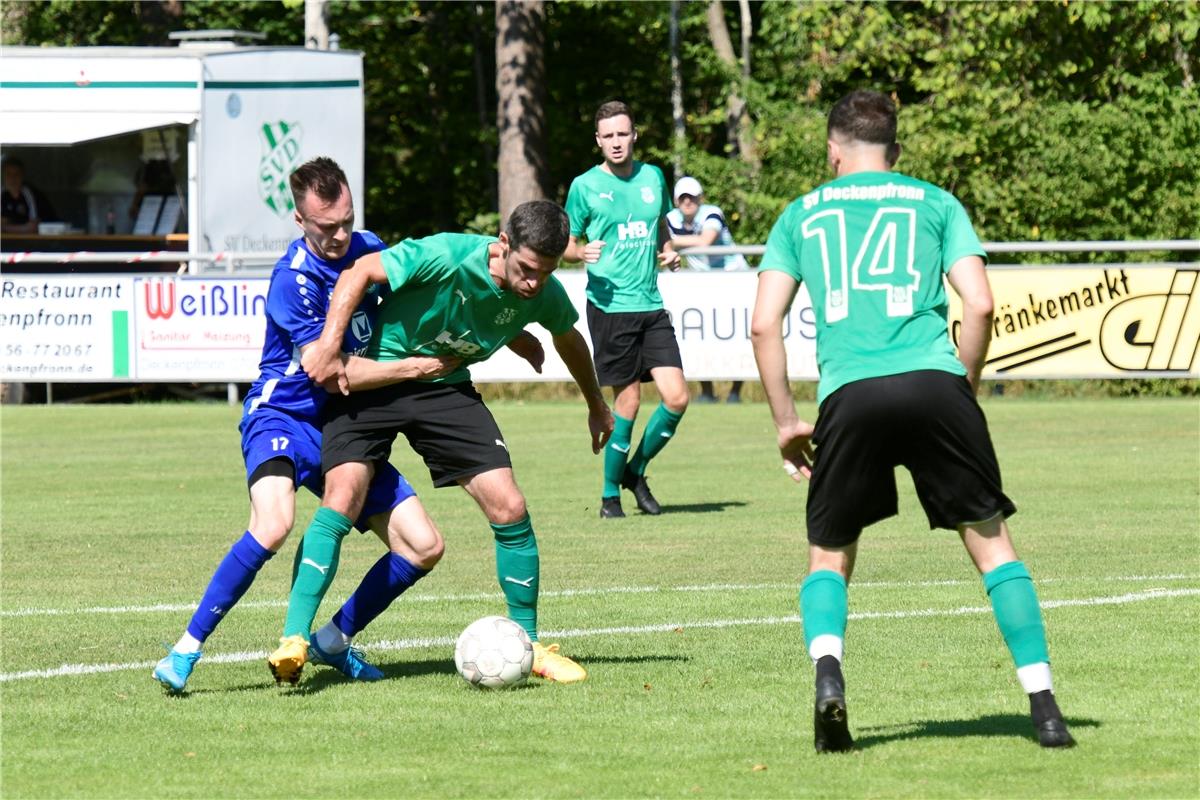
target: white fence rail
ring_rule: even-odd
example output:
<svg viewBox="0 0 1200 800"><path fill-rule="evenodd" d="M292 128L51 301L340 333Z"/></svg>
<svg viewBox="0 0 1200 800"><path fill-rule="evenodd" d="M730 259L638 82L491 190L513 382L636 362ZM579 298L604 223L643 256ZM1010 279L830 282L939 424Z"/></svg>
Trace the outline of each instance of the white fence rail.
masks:
<svg viewBox="0 0 1200 800"><path fill-rule="evenodd" d="M1158 251L1179 252L1200 251L1200 239L1181 240L1140 240L1132 241L1110 240L1086 241L1006 242L983 242L983 248L990 254L1102 252L1154 252ZM691 255L731 255L736 254L760 256L765 252L765 245L715 245L707 247L688 248L679 252Z"/></svg>
<svg viewBox="0 0 1200 800"><path fill-rule="evenodd" d="M0 259L0 264L7 266L26 264L48 265L127 264L179 264L178 274L197 273L213 271L238 272L246 269L269 268L279 260L279 253L190 253L174 251L112 252L79 251L67 253L27 252L4 253Z"/></svg>
<svg viewBox="0 0 1200 800"><path fill-rule="evenodd" d="M3 253L0 257L0 265L32 264L45 265L89 264L180 264L179 274L199 274L207 272L235 273L244 270L258 271L273 266L279 258L279 253L233 252L192 253L169 251L128 252L103 252L82 251L69 253L25 252ZM984 242L983 247L990 254L1114 252L1200 252L1200 239L1180 240L1148 240L1126 241L1117 240L1024 242ZM729 255L762 256L766 245L747 245L690 247L680 251L686 255Z"/></svg>

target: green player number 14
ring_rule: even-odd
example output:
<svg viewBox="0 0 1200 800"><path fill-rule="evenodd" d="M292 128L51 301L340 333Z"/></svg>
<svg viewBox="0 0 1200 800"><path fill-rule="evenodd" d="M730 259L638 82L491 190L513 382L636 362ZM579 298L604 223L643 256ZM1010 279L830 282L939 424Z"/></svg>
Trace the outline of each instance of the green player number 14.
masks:
<svg viewBox="0 0 1200 800"><path fill-rule="evenodd" d="M825 317L827 325L835 323L849 316L852 296L858 292L884 292L888 317L907 317L913 314L913 296L919 286L920 274L914 270L916 230L916 213L914 209L885 207L877 210L861 241L853 242L847 239L845 212L841 209L831 209L814 214L803 223L802 230L805 239L816 239L819 244L826 286ZM852 265L848 261L848 251L857 250Z"/></svg>

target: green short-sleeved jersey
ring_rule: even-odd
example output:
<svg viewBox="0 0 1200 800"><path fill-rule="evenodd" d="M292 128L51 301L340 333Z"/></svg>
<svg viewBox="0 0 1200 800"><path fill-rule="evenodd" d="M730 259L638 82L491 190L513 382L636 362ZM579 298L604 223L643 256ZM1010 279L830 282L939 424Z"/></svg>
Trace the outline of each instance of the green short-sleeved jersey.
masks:
<svg viewBox="0 0 1200 800"><path fill-rule="evenodd" d="M664 176L658 167L635 161L632 173L628 178L617 177L598 166L577 177L570 186L565 209L569 217L571 235L606 242L598 261L587 265L586 297L598 308L607 312L637 312L658 310L664 306L657 286L659 221L672 207Z"/></svg>
<svg viewBox="0 0 1200 800"><path fill-rule="evenodd" d="M579 318L559 279L551 275L537 296L527 299L498 287L488 271L488 247L496 238L464 234L440 234L421 239L407 239L380 254L392 291L382 301L378 325L366 355L377 360L395 360L418 355L452 355L463 359L461 368L432 382L454 383L470 380L468 365L483 361L512 340L530 321L540 324L554 335L566 333Z"/></svg>
<svg viewBox="0 0 1200 800"><path fill-rule="evenodd" d="M987 257L962 205L951 194L929 183L891 172L861 172L838 178L795 200L785 210L770 233L759 271L781 270L807 285L816 317L816 339L819 374L818 403L845 383L868 378L927 369L966 374L947 332L947 299L943 276L957 260L970 255Z"/></svg>

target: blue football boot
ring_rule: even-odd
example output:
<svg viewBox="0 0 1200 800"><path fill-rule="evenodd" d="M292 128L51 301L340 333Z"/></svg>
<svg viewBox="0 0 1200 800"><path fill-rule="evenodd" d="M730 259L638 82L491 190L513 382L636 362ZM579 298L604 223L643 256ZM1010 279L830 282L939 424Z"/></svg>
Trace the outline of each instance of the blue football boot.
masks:
<svg viewBox="0 0 1200 800"><path fill-rule="evenodd" d="M166 657L160 660L153 671L153 677L157 680L171 693L182 693L197 661L202 657L201 651L190 653L181 653L171 649Z"/></svg>
<svg viewBox="0 0 1200 800"><path fill-rule="evenodd" d="M311 663L328 665L336 669L352 680L365 681L376 681L384 679L384 673L364 660L362 652L355 647L348 647L339 653L328 653L321 648L314 637L309 646L308 658Z"/></svg>

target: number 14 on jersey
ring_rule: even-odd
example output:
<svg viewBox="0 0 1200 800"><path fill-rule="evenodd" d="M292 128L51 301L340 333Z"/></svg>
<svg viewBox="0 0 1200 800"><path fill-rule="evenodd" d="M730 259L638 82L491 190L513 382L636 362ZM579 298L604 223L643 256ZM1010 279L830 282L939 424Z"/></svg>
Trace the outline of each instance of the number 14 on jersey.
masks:
<svg viewBox="0 0 1200 800"><path fill-rule="evenodd" d="M913 295L919 289L920 275L914 268L916 232L916 210L907 208L887 207L878 209L860 241L851 241L848 236L844 209L831 209L822 211L806 219L802 226L804 239L816 239L819 246L826 286L825 317L827 325L835 323L849 316L852 298L859 292L884 292L887 316L892 317L907 317L913 314ZM850 249L856 250L853 262L848 261Z"/></svg>

